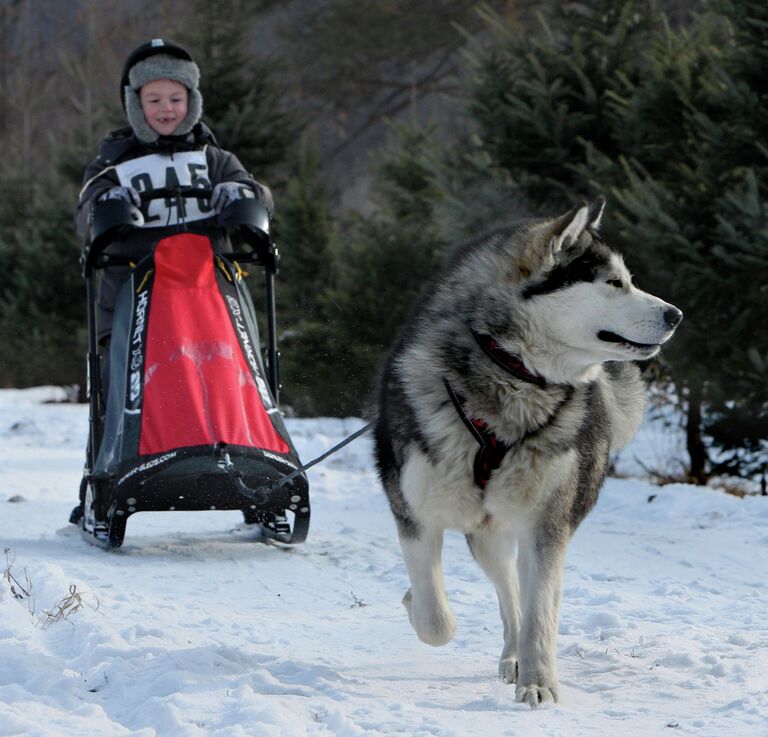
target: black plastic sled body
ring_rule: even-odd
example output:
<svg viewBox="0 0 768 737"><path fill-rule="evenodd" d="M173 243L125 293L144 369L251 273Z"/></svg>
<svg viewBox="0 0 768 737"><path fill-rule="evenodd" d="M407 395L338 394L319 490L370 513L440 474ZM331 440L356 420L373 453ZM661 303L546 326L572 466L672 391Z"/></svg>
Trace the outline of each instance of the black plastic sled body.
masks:
<svg viewBox="0 0 768 737"><path fill-rule="evenodd" d="M109 360L110 364L106 408L100 408L92 380L99 366L89 359L91 406L91 451L80 493L84 501L80 525L86 540L106 548L121 547L130 515L144 511L205 510L242 510L245 522L254 526L255 538L299 544L307 537L310 515L308 482L277 406L277 381L273 285L275 257L270 244L253 262L264 264L268 279L269 375L263 367L254 307L242 277L242 268L234 258L214 253L209 236L183 231L158 241L152 254L135 265L120 290L113 321ZM93 291L89 289L89 340L94 350Z"/></svg>

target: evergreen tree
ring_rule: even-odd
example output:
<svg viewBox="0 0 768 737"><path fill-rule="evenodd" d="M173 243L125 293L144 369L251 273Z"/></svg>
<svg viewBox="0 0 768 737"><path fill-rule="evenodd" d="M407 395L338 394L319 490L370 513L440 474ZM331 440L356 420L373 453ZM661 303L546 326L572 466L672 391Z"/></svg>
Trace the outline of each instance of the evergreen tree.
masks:
<svg viewBox="0 0 768 737"><path fill-rule="evenodd" d="M302 415L333 411L326 399L328 381L337 371L326 359L327 328L324 300L330 285L332 267L330 250L331 226L328 198L319 176L317 157L307 144L300 146L291 169L292 173L279 201L274 224L280 259L277 299L281 357L281 379L284 386L284 402Z"/></svg>
<svg viewBox="0 0 768 737"><path fill-rule="evenodd" d="M486 7L481 10L488 30L473 39L467 52L467 79L464 91L466 103L462 134L446 144L431 146L423 153L437 197L432 204L436 230L445 241L457 244L499 224L532 215L547 215L573 206L578 200L605 193L612 182L622 145L613 107L616 93L639 78L643 65L643 50L657 17L640 1L597 0L561 3L552 1L541 4L524 25L512 13L502 17Z"/></svg>
<svg viewBox="0 0 768 737"><path fill-rule="evenodd" d="M711 280L712 265L707 256L716 219L712 206L717 177L709 157L700 150L695 130L697 117L707 104L705 78L713 71L708 50L713 50L706 27L699 27L690 32L665 29L648 44L647 68L641 80L626 83L614 98L612 107L622 152L612 177L615 184L612 193L619 206L612 221L637 283L680 307L687 318L664 353L674 381L684 400L691 479L703 484L707 476L707 457L701 425L706 397L706 386L711 370L708 359L708 334L718 329L701 318L716 297L703 286ZM599 164L600 153L592 150L589 163L598 171L609 169L611 161Z"/></svg>
<svg viewBox="0 0 768 737"><path fill-rule="evenodd" d="M719 360L716 373L723 378L712 387L709 414L705 421L705 429L720 453L713 470L749 475L761 474L764 493L768 474L768 337L764 328L768 320L768 175L768 150L764 138L768 116L768 79L765 72L768 54L765 41L768 30L768 7L765 3L715 0L709 6L728 21L730 32L709 91L714 114L699 121L699 137L714 160L721 181L716 206L718 214L713 256L718 280L723 294L722 307L725 311L724 332L715 336L712 352Z"/></svg>
<svg viewBox="0 0 768 737"><path fill-rule="evenodd" d="M549 2L538 20L538 33L512 23L486 8L483 12L494 40L489 51L486 34L470 54L470 74L466 134L441 146L429 130L401 130L401 151L379 170L380 212L371 219L354 218L348 225L338 246L332 303L340 319L333 336L334 345L350 345L346 355L358 377L359 395L369 384L375 365L407 314L422 282L432 276L447 249L501 222L526 214L557 211L594 192L596 183L579 168L596 148L610 161L618 157L619 146L609 113L613 92L640 74L640 52L653 18L643 3L595 1L580 3ZM389 287L395 276L399 288L393 293ZM343 336L345 327L355 335Z"/></svg>
<svg viewBox="0 0 768 737"><path fill-rule="evenodd" d="M85 333L85 299L84 288L77 269L77 250L72 226L71 211L66 200L58 201L47 195L41 183L26 191L23 201L17 201L14 210L4 208L0 215L0 262L3 266L3 282L0 288L0 385L21 387L44 383L83 384ZM0 191L0 201L13 204L14 181L6 179Z"/></svg>
<svg viewBox="0 0 768 737"><path fill-rule="evenodd" d="M66 97L62 108L75 114L75 121L65 136L50 135L49 149L36 137L33 151L48 158L44 163L37 163L23 156L19 140L23 133L13 129L2 140L8 158L0 184L0 265L4 276L0 292L0 385L25 386L44 383L79 384L82 393L85 388L86 307L84 286L78 263L79 244L74 231L73 215L85 165L95 155L98 138L111 126L107 121L109 105L94 88L93 65L94 49L88 43L85 54L61 57L63 90L71 84L76 91ZM0 90L0 105L5 101L4 91Z"/></svg>
<svg viewBox="0 0 768 737"><path fill-rule="evenodd" d="M494 40L470 53L469 122L475 126L462 144L442 153L421 154L428 164L435 234L455 233L461 221L493 223L500 215L514 214L505 201L522 200L530 213L550 213L599 192L610 194L611 211L604 224L604 235L623 249L640 285L680 306L688 316L662 358L685 401L691 478L704 483L710 470L760 468L765 461L756 450L766 443L766 353L763 326L766 315L765 177L766 147L760 138L766 124L764 39L768 10L762 3L716 2L731 24L724 29L721 17L703 16L688 30L673 30L645 3L593 0L579 3L545 3L537 33L485 12ZM713 444L727 452L719 467L709 468L707 446ZM745 346L734 356L733 345Z"/></svg>
<svg viewBox="0 0 768 737"><path fill-rule="evenodd" d="M612 194L603 232L623 248L640 285L680 306L688 316L663 356L686 401L691 477L703 483L709 470L706 447L746 409L737 392L752 406L752 429L742 434L743 448L752 453L764 426L754 422L762 404L753 381L766 364L754 327L763 323L764 279L747 280L744 269L764 266L761 177L753 168L766 158L757 143L765 126L762 107L764 55L751 53L765 27L766 9L758 3L720 3L721 10L730 10L734 34L726 37L713 19L703 18L689 31L674 31L663 26L661 16L639 2L596 0L578 3L547 3L541 11L538 33L487 14L494 42L471 55L470 116L477 125L474 146L464 146L463 159L480 166L460 167L452 191L469 190L485 171L498 192L517 190L531 213L552 212L599 192ZM733 360L729 346L734 341L753 348ZM441 189L452 179L434 168ZM733 431L722 443L734 444Z"/></svg>
<svg viewBox="0 0 768 737"><path fill-rule="evenodd" d="M369 219L356 214L349 217L332 240L333 258L332 286L324 296L328 333L324 349L318 356L327 357L329 370L326 411L335 414L359 413L364 410L371 395L377 370L425 283L432 277L440 261L444 246L432 223L433 186L422 156L431 138L431 130L399 128L397 132L401 145L394 155L381 161L377 171L376 190L380 211Z"/></svg>
<svg viewBox="0 0 768 737"><path fill-rule="evenodd" d="M759 62L763 38L741 3L738 11L724 31L721 17L701 19L690 32L667 32L652 46L648 72L642 83L628 90L620 117L624 123L628 182L614 190L624 210L620 232L642 277L663 285L662 293L688 315L666 353L676 381L687 399L687 427L692 479L702 484L711 472L750 474L767 467L765 439L768 434L768 404L764 356L768 356L768 341L760 327L768 316L765 297L768 268L765 209L766 155L759 137L767 110L765 93L755 85L755 68L744 60ZM765 19L767 10L760 4L752 4Z"/></svg>
<svg viewBox="0 0 768 737"><path fill-rule="evenodd" d="M256 177L274 185L277 173L288 157L290 147L295 143L300 127L295 117L287 112L283 103L283 92L277 79L278 65L273 59L252 52L248 47L249 31L269 2L250 2L246 0L195 0L193 4L192 23L182 35L201 70L201 92L204 102L203 120L209 123L222 146L236 154L246 168L254 173Z"/></svg>
<svg viewBox="0 0 768 737"><path fill-rule="evenodd" d="M556 212L572 206L579 198L593 196L596 183L579 169L591 148L611 162L622 153L611 113L612 97L623 84L639 77L642 65L642 50L655 17L646 4L637 0L586 0L582 2L543 2L536 29L510 23L491 13L486 14L494 42L489 50L482 45L470 55L472 75L470 113L476 125L479 143L494 168L506 172L519 189L531 214Z"/></svg>

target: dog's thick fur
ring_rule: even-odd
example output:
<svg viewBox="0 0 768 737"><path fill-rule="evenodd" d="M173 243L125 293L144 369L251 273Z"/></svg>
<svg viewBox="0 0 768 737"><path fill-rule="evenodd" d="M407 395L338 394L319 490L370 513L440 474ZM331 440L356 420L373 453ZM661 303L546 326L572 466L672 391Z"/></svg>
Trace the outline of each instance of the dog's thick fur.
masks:
<svg viewBox="0 0 768 737"><path fill-rule="evenodd" d="M403 599L411 623L422 642L442 646L453 637L456 625L444 588L441 554L444 529L455 528L464 531L473 555L497 589L504 635L499 671L505 681L516 684L516 698L532 705L558 700L555 650L566 546L577 527L595 503L613 453L628 443L642 422L644 387L634 360L651 358L672 334L683 315L676 308L634 287L622 259L599 239L598 230L604 204L603 198L551 220L525 222L499 230L461 250L409 321L387 361L381 380L375 442L378 469L395 517L411 587ZM467 423L477 418L510 449L483 488L472 471L479 446ZM518 358L530 374L511 373L484 350L477 336L487 336L508 355Z"/></svg>

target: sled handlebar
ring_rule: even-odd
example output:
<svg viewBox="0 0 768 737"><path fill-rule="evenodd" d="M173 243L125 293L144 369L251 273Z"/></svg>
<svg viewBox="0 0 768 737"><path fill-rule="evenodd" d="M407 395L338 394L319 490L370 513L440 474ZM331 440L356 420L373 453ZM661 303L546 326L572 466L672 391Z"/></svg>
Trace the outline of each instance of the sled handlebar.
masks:
<svg viewBox="0 0 768 737"><path fill-rule="evenodd" d="M177 188L164 188L154 189L148 192L139 192L142 203L145 203L160 199L164 199L180 197L185 198L192 198L204 200L212 197L213 190L210 188L206 188L191 186L181 186Z"/></svg>
<svg viewBox="0 0 768 737"><path fill-rule="evenodd" d="M224 230L231 234L238 233L252 249L251 260L274 267L270 255L273 250L270 235L270 213L262 202L255 198L241 198L232 201L216 213L211 213L210 217L192 223ZM84 247L81 259L84 268L93 267L97 258L111 242L144 225L144 215L141 210L125 200L114 199L97 203L93 211L89 242ZM192 198L202 200L209 200L214 192L211 188L186 186L175 188L163 188L140 193L142 204L161 199ZM248 260L248 254L239 253L240 260Z"/></svg>

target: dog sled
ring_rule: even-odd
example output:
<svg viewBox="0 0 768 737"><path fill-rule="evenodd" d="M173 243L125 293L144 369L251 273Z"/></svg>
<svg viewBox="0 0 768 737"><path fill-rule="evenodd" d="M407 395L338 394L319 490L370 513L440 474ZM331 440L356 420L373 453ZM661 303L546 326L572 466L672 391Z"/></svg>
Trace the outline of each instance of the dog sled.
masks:
<svg viewBox="0 0 768 737"><path fill-rule="evenodd" d="M254 198L231 202L218 216L188 224L183 230L160 240L151 254L137 263L107 253L104 248L127 230L143 226L142 211L123 200L106 200L94 208L89 241L83 249L82 261L86 282L88 318L88 382L90 439L81 491L82 507L79 522L85 540L108 549L122 546L128 518L139 511L241 510L246 524L254 526L255 538L298 544L306 538L310 517L308 483L278 407L279 381L275 304L277 252L271 239L267 209ZM116 302L109 354L109 386L102 393L95 290L96 272L111 265L130 268ZM262 267L265 277L267 338L265 372L254 306L244 280L248 264ZM212 191L188 187L142 194L143 203L162 198L175 198L182 213L182 198L210 199ZM212 235L217 228L227 231L237 245L231 254L214 253Z"/></svg>

